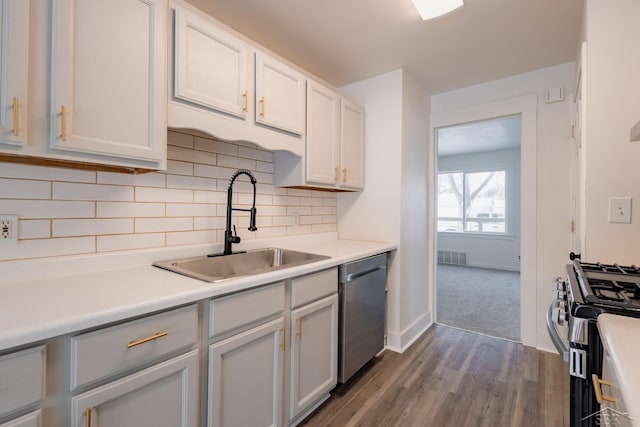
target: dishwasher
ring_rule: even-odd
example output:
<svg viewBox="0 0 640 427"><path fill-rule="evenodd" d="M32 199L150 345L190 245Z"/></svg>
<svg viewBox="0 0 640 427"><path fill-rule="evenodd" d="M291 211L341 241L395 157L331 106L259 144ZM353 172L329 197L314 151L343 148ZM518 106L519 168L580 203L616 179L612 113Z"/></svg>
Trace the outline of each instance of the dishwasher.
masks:
<svg viewBox="0 0 640 427"><path fill-rule="evenodd" d="M339 266L339 326L338 381L343 384L352 377L355 373L384 348L387 265L387 254L385 253L356 261Z"/></svg>

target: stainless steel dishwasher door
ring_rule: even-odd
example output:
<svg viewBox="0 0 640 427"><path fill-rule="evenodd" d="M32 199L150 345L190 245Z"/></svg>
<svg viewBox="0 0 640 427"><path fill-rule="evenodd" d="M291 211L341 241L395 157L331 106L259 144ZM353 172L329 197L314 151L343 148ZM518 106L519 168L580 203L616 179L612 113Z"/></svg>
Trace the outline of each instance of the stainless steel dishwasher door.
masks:
<svg viewBox="0 0 640 427"><path fill-rule="evenodd" d="M339 343L338 382L344 383L363 366L384 348L387 254L382 254L340 266L339 271L340 284Z"/></svg>

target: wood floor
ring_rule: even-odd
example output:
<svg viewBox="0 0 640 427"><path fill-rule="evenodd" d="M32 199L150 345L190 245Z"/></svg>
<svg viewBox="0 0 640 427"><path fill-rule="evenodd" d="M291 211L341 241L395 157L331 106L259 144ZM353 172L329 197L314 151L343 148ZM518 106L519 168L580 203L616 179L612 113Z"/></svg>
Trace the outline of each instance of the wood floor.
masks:
<svg viewBox="0 0 640 427"><path fill-rule="evenodd" d="M463 331L435 324L402 355L388 351L360 371L356 380L338 388L327 402L302 424L307 427L320 426L456 426L489 426L493 427L512 426L568 426L568 368L558 355L543 352L512 342Z"/></svg>

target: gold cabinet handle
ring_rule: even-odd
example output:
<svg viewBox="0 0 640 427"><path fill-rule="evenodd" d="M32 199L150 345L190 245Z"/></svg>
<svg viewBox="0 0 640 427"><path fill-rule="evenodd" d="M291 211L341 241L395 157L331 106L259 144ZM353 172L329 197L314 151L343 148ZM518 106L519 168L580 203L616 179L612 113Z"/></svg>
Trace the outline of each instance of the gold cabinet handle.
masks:
<svg viewBox="0 0 640 427"><path fill-rule="evenodd" d="M67 111L66 106L63 105L61 108L61 137L62 141L66 141L67 135Z"/></svg>
<svg viewBox="0 0 640 427"><path fill-rule="evenodd" d="M265 105L265 101L263 96L260 101L261 105L261 108L260 117L263 117L264 119Z"/></svg>
<svg viewBox="0 0 640 427"><path fill-rule="evenodd" d="M281 344L280 346L284 352L286 348L286 326L285 326L279 330L281 330L282 337L281 338Z"/></svg>
<svg viewBox="0 0 640 427"><path fill-rule="evenodd" d="M343 178L342 182L345 183L347 182L347 168L343 168L342 173L343 171Z"/></svg>
<svg viewBox="0 0 640 427"><path fill-rule="evenodd" d="M337 184L339 181L339 169L340 168L336 167L334 169L334 179Z"/></svg>
<svg viewBox="0 0 640 427"><path fill-rule="evenodd" d="M248 111L248 92L246 91L245 90L243 94L244 100L244 106L243 111L246 112Z"/></svg>
<svg viewBox="0 0 640 427"><path fill-rule="evenodd" d="M298 325L298 330L296 334L296 335L300 340L302 337L302 317L298 317L297 319Z"/></svg>
<svg viewBox="0 0 640 427"><path fill-rule="evenodd" d="M19 136L19 98L17 97L13 97L13 120L14 134L15 136Z"/></svg>
<svg viewBox="0 0 640 427"><path fill-rule="evenodd" d="M155 334L149 337L142 339L129 342L129 343L126 348L131 348L157 339L168 335L168 331L163 331Z"/></svg>
<svg viewBox="0 0 640 427"><path fill-rule="evenodd" d="M92 409L93 408L89 407L84 410L85 417L86 423L86 427L91 427L92 423Z"/></svg>
<svg viewBox="0 0 640 427"><path fill-rule="evenodd" d="M596 399L599 404L601 404L605 401L613 402L617 402L616 398L609 396L603 394L601 387L601 385L612 386L612 383L608 381L600 379L597 374L592 374L592 379L595 391Z"/></svg>

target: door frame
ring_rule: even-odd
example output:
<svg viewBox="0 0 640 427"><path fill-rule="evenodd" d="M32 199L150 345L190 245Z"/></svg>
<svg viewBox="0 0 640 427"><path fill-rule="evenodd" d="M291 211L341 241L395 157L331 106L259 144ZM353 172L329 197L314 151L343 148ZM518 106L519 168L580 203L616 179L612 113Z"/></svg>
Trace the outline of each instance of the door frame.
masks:
<svg viewBox="0 0 640 427"><path fill-rule="evenodd" d="M429 295L434 323L437 317L436 285L437 243L436 197L437 167L436 130L439 128L515 115L521 115L521 164L520 203L521 207L520 238L521 310L520 308L521 342L525 345L535 347L537 346L537 258L537 197L536 193L537 171L537 95L529 94L494 102L471 106L444 112L432 113L430 122L428 164L429 177L428 188L428 228L431 232L428 241L428 254L432 254L427 258Z"/></svg>

